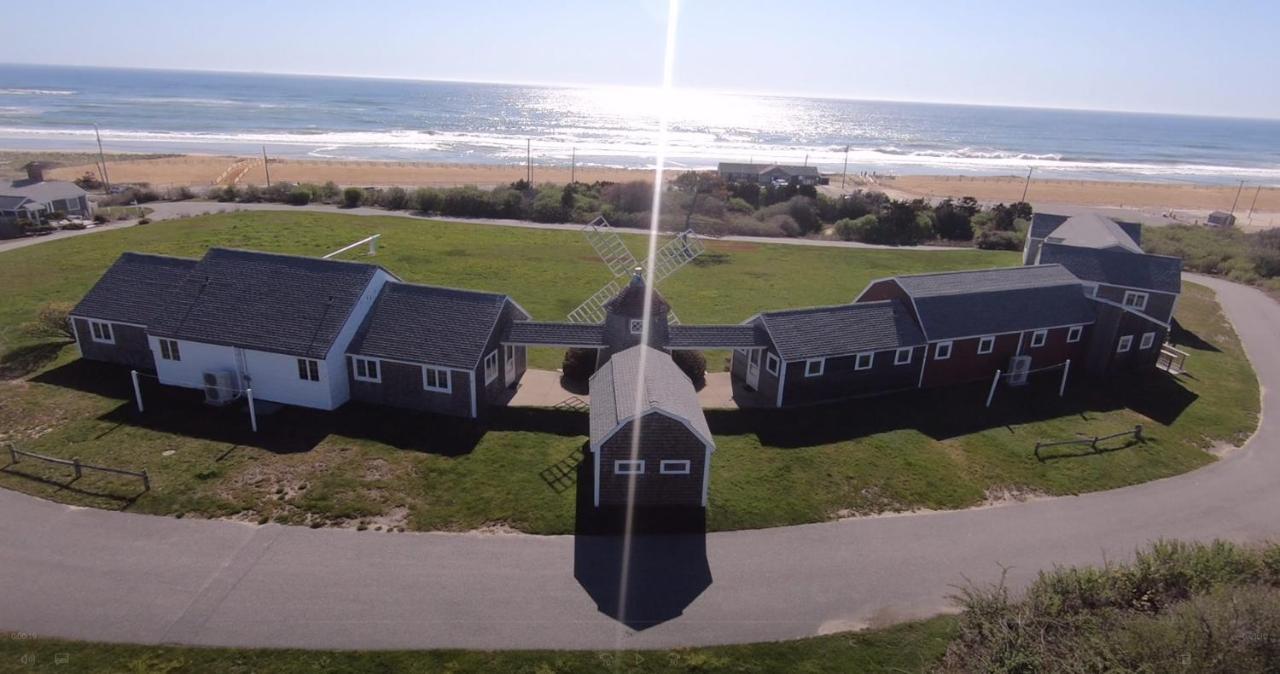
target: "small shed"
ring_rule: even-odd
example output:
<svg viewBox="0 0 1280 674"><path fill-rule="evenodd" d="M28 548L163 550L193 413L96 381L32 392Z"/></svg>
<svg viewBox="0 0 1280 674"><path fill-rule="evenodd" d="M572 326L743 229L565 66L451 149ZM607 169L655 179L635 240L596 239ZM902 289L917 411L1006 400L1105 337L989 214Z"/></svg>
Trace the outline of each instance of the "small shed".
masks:
<svg viewBox="0 0 1280 674"><path fill-rule="evenodd" d="M705 507L711 459L714 443L692 383L666 353L648 346L638 345L615 354L590 379L590 450L592 454L594 481L594 503L597 507L626 505L629 501L639 506Z"/></svg>
<svg viewBox="0 0 1280 674"><path fill-rule="evenodd" d="M1228 212L1214 211L1208 215L1206 222L1210 227L1232 227L1235 223L1235 216Z"/></svg>

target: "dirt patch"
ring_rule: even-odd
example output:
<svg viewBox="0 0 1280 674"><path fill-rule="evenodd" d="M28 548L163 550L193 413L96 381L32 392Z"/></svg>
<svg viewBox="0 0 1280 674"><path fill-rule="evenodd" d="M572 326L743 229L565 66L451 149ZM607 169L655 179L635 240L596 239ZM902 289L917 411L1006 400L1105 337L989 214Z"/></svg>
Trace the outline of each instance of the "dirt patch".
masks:
<svg viewBox="0 0 1280 674"><path fill-rule="evenodd" d="M385 480L391 476L391 468L389 463L384 459L376 458L365 461L363 480L368 481Z"/></svg>
<svg viewBox="0 0 1280 674"><path fill-rule="evenodd" d="M1005 505L1049 498L1049 495L1041 491L1027 488L1014 486L1015 487L998 487L985 490L985 499L982 504L983 507Z"/></svg>
<svg viewBox="0 0 1280 674"><path fill-rule="evenodd" d="M501 522L496 522L487 524L481 527L472 530L466 533L480 535L512 535L522 533L505 523Z"/></svg>
<svg viewBox="0 0 1280 674"><path fill-rule="evenodd" d="M1216 457L1221 458L1241 448L1241 446L1226 442L1219 441L1212 444L1207 450L1212 455Z"/></svg>

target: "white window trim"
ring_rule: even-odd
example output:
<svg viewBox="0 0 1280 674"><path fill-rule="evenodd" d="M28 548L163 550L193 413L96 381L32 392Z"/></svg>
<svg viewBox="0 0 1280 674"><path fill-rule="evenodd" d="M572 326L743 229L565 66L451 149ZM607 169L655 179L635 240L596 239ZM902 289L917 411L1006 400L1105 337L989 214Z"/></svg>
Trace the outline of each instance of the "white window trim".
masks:
<svg viewBox="0 0 1280 674"><path fill-rule="evenodd" d="M871 369L874 364L874 352L864 352L855 354L855 362L854 367L855 371L859 371ZM866 359L866 363L864 366L863 362L864 356Z"/></svg>
<svg viewBox="0 0 1280 674"><path fill-rule="evenodd" d="M688 475L691 471L691 460L660 460L660 474L667 475Z"/></svg>
<svg viewBox="0 0 1280 674"><path fill-rule="evenodd" d="M825 369L825 358L817 358L815 359L807 359L805 362L805 366L804 373L806 378L823 376ZM815 372L811 370L811 366L816 363L817 365L817 371Z"/></svg>
<svg viewBox="0 0 1280 674"><path fill-rule="evenodd" d="M1139 350L1145 350L1150 348L1154 345L1154 341L1156 334L1155 332L1147 332L1142 335L1140 343Z"/></svg>
<svg viewBox="0 0 1280 674"><path fill-rule="evenodd" d="M87 319L89 324L91 338L93 342L108 344L115 344L114 334L114 330L110 322ZM100 338L99 333L106 336Z"/></svg>
<svg viewBox="0 0 1280 674"><path fill-rule="evenodd" d="M423 388L427 391L448 393L451 392L451 373L449 369L429 366L424 365L422 369L423 375L422 374ZM427 377L429 372L435 372L437 376L437 381L443 379L444 383L443 387L429 385Z"/></svg>
<svg viewBox="0 0 1280 674"><path fill-rule="evenodd" d="M356 380L377 383L381 382L382 363L379 359L359 357L353 357L353 376ZM371 377L367 375L368 370L371 362L377 374ZM366 374L362 376L359 372L361 363L365 365Z"/></svg>
<svg viewBox="0 0 1280 674"><path fill-rule="evenodd" d="M643 333L644 323L643 319L629 319L629 332L633 335L640 335Z"/></svg>
<svg viewBox="0 0 1280 674"><path fill-rule="evenodd" d="M1116 352L1121 353L1128 352L1132 346L1133 336L1131 335L1127 335L1120 337L1117 346Z"/></svg>
<svg viewBox="0 0 1280 674"><path fill-rule="evenodd" d="M614 475L640 475L645 473L645 460L615 460L614 465Z"/></svg>
<svg viewBox="0 0 1280 674"><path fill-rule="evenodd" d="M318 383L321 379L319 365L319 360L308 358L298 358L297 361L300 366L305 363L305 366L299 368L299 380L314 383ZM306 377L303 376L303 368L307 372Z"/></svg>
<svg viewBox="0 0 1280 674"><path fill-rule="evenodd" d="M912 362L914 349L910 347L905 348L900 348L895 350L894 361L894 365L906 365Z"/></svg>
<svg viewBox="0 0 1280 674"><path fill-rule="evenodd" d="M978 355L985 355L990 354L994 351L994 347L996 339L995 336L989 336L980 337L979 340L977 350ZM984 344L987 347L984 349Z"/></svg>
<svg viewBox="0 0 1280 674"><path fill-rule="evenodd" d="M776 376L779 372L780 360L776 355L771 352L767 354L766 361L766 370L771 374Z"/></svg>
<svg viewBox="0 0 1280 674"><path fill-rule="evenodd" d="M1038 348L1044 346L1047 341L1048 330L1041 329L1043 330L1037 330L1033 332L1030 344L1030 348Z"/></svg>
<svg viewBox="0 0 1280 674"><path fill-rule="evenodd" d="M181 362L181 351L177 340L162 338L157 339L159 347L161 359L174 362Z"/></svg>
<svg viewBox="0 0 1280 674"><path fill-rule="evenodd" d="M1079 342L1082 336L1083 326L1078 325L1069 327L1066 341L1069 343L1074 343Z"/></svg>
<svg viewBox="0 0 1280 674"><path fill-rule="evenodd" d="M495 349L485 356L484 360L485 380L486 384L492 383L499 376L498 359L498 351Z"/></svg>
<svg viewBox="0 0 1280 674"><path fill-rule="evenodd" d="M1148 293L1133 291L1125 291L1123 298L1122 306L1135 309L1139 311L1145 311L1149 297ZM1130 299L1131 297L1135 299L1135 302L1131 304Z"/></svg>
<svg viewBox="0 0 1280 674"><path fill-rule="evenodd" d="M934 360L946 360L951 357L953 349L953 341L943 341L936 343L934 353Z"/></svg>

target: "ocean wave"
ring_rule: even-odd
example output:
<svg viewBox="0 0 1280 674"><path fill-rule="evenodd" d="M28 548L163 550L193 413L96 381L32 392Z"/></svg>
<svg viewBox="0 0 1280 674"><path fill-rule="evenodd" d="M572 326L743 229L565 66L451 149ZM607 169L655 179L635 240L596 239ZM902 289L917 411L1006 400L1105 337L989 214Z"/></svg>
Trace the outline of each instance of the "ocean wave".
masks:
<svg viewBox="0 0 1280 674"><path fill-rule="evenodd" d="M10 95L17 96L21 95L42 96L65 96L74 95L79 93L73 90L45 89L23 88L0 88L0 95Z"/></svg>

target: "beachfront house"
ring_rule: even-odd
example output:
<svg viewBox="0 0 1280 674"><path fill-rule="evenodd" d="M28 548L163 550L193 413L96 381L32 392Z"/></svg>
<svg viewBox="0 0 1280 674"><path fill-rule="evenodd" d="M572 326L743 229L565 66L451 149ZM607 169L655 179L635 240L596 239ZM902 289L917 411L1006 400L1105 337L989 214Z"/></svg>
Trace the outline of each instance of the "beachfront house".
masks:
<svg viewBox="0 0 1280 674"><path fill-rule="evenodd" d="M92 216L92 208L86 192L74 183L62 181L49 181L44 179L43 166L35 161L26 165L28 178L0 185L0 238L9 238L21 235L26 227L40 224L58 214L69 217L88 218Z"/></svg>
<svg viewBox="0 0 1280 674"><path fill-rule="evenodd" d="M347 351L352 399L368 403L475 418L492 405L501 404L523 376L528 361L525 346L501 343L516 321L527 321L531 316L507 295L394 282L385 284Z"/></svg>
<svg viewBox="0 0 1280 674"><path fill-rule="evenodd" d="M720 177L725 183L753 183L761 185L780 184L790 184L814 186L822 184L821 174L816 167L806 166L720 162L717 170Z"/></svg>

